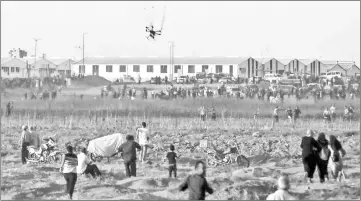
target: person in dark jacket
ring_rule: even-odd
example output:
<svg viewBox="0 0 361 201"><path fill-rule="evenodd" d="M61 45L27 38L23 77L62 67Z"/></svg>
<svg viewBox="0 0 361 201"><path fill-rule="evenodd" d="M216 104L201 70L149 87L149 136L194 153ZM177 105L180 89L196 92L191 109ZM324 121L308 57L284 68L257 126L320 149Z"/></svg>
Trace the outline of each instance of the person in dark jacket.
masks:
<svg viewBox="0 0 361 201"><path fill-rule="evenodd" d="M179 190L182 191L186 191L184 190L189 189L189 200L205 200L205 193L208 192L209 194L213 194L213 190L209 185L205 177L206 173L206 167L203 161L197 161L195 165L195 174L188 176L186 180L179 186Z"/></svg>
<svg viewBox="0 0 361 201"><path fill-rule="evenodd" d="M127 135L126 138L127 141L120 146L118 151L121 152L123 152L123 157L126 173L127 176L129 177L134 176L132 177L136 177L136 149L141 150L141 146L136 142L134 140L134 136L130 135Z"/></svg>
<svg viewBox="0 0 361 201"><path fill-rule="evenodd" d="M313 137L314 133L311 129L307 131L307 136L303 136L301 144L300 146L302 149L302 161L304 166L305 174L305 179L307 176L309 184L310 183L312 183L313 174L314 174L316 167L317 162L317 158L315 152L317 153L321 151L321 147L318 143Z"/></svg>
<svg viewBox="0 0 361 201"><path fill-rule="evenodd" d="M319 175L320 181L322 184L325 180L326 178L327 182L329 180L328 173L328 164L331 152L330 151L328 147L329 143L327 139L326 138L325 133L321 132L318 136L317 141L321 147L322 148L319 154L319 156L317 162L318 173Z"/></svg>

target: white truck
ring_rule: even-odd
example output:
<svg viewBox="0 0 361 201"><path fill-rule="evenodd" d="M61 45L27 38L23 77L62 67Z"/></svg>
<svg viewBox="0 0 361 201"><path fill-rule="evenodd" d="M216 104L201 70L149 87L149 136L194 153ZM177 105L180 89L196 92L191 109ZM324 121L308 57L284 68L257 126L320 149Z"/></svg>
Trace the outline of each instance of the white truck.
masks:
<svg viewBox="0 0 361 201"><path fill-rule="evenodd" d="M281 76L279 74L269 73L270 74L265 74L263 79L272 83L277 83L281 80Z"/></svg>

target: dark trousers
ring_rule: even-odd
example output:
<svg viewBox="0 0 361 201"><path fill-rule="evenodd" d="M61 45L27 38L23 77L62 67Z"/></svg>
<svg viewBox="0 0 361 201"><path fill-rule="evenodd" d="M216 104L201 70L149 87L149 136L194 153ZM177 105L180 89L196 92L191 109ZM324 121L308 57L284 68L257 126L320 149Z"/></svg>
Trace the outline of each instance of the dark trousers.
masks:
<svg viewBox="0 0 361 201"><path fill-rule="evenodd" d="M201 120L204 121L205 121L206 117L206 115L201 115Z"/></svg>
<svg viewBox="0 0 361 201"><path fill-rule="evenodd" d="M63 174L66 181L66 193L68 193L71 198L72 198L75 186L77 179L77 174L75 173L65 173Z"/></svg>
<svg viewBox="0 0 361 201"><path fill-rule="evenodd" d="M315 155L312 154L308 156L303 158L303 163L305 172L307 172L307 177L312 179L313 177L314 172L315 172L317 161L317 159Z"/></svg>
<svg viewBox="0 0 361 201"><path fill-rule="evenodd" d="M216 120L216 115L212 115L212 120Z"/></svg>
<svg viewBox="0 0 361 201"><path fill-rule="evenodd" d="M23 164L26 164L29 152L28 153L27 146L31 145L28 143L24 143L22 144L21 153L21 159Z"/></svg>
<svg viewBox="0 0 361 201"><path fill-rule="evenodd" d="M86 170L85 169L84 174L92 174L90 175L94 178L97 176L101 176L101 174L98 168L95 164L90 164L92 165L87 165Z"/></svg>
<svg viewBox="0 0 361 201"><path fill-rule="evenodd" d="M319 158L317 162L317 165L319 177L321 182L323 182L325 179L326 176L328 179L328 160L323 160Z"/></svg>
<svg viewBox="0 0 361 201"><path fill-rule="evenodd" d="M130 160L132 161L124 161L125 168L126 172L126 176L128 177L132 177L130 176L136 177L136 161L134 160Z"/></svg>
<svg viewBox="0 0 361 201"><path fill-rule="evenodd" d="M176 165L169 165L169 177L171 177L173 171L174 174L174 178L178 177L177 176L177 169Z"/></svg>

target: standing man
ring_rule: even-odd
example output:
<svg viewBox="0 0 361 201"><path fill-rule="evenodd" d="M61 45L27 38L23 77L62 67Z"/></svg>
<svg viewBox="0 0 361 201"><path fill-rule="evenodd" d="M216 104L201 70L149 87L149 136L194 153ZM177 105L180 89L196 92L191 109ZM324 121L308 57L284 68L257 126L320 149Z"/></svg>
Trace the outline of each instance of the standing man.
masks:
<svg viewBox="0 0 361 201"><path fill-rule="evenodd" d="M302 114L298 106L296 106L296 107L293 111L293 119L294 117L293 123L294 125L292 126L295 126L295 124L297 120L297 118L298 120L301 114Z"/></svg>
<svg viewBox="0 0 361 201"><path fill-rule="evenodd" d="M214 107L213 106L211 110L212 116L212 120L215 121L216 119L216 111Z"/></svg>
<svg viewBox="0 0 361 201"><path fill-rule="evenodd" d="M134 141L134 136L130 135L127 135L126 138L127 141L120 146L118 150L119 152L123 152L123 156L126 173L127 177L132 177L130 176L136 177L136 149L141 150L141 147L138 143Z"/></svg>
<svg viewBox="0 0 361 201"><path fill-rule="evenodd" d="M30 126L30 129L29 129L31 140L30 145L32 145L36 148L38 149L40 146L41 145L40 138L37 132L36 131L36 127L34 126Z"/></svg>
<svg viewBox="0 0 361 201"><path fill-rule="evenodd" d="M9 102L7 105L7 116L10 116L13 108L13 102Z"/></svg>
<svg viewBox="0 0 361 201"><path fill-rule="evenodd" d="M22 127L22 132L20 140L21 152L21 156L22 164L26 164L28 156L28 152L27 147L30 145L31 139L30 133L28 131L28 126L24 125Z"/></svg>
<svg viewBox="0 0 361 201"><path fill-rule="evenodd" d="M331 120L334 122L336 118L336 109L335 104L332 104L332 105L329 109L331 113Z"/></svg>
<svg viewBox="0 0 361 201"><path fill-rule="evenodd" d="M275 123L278 123L279 121L279 113L281 109L282 108L280 108L277 106L276 106L273 112L273 117L271 129L273 129L275 125Z"/></svg>
<svg viewBox="0 0 361 201"><path fill-rule="evenodd" d="M142 122L142 126L141 128L137 128L137 132L139 145L140 145L142 149L141 154L141 162L144 162L147 152L147 148L149 137L149 131L146 127L146 123L144 122Z"/></svg>
<svg viewBox="0 0 361 201"><path fill-rule="evenodd" d="M199 110L201 119L203 121L205 121L206 117L205 108L206 107L202 106L197 110Z"/></svg>

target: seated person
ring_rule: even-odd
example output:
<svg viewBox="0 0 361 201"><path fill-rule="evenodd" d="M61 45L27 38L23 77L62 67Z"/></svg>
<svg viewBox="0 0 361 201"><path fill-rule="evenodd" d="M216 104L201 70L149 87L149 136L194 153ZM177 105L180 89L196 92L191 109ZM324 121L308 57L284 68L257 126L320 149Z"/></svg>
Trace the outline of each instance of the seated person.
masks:
<svg viewBox="0 0 361 201"><path fill-rule="evenodd" d="M94 178L98 176L101 176L101 174L97 166L91 162L86 154L86 148L81 148L80 154L78 154L78 163L77 172L80 174L92 174L90 175Z"/></svg>

